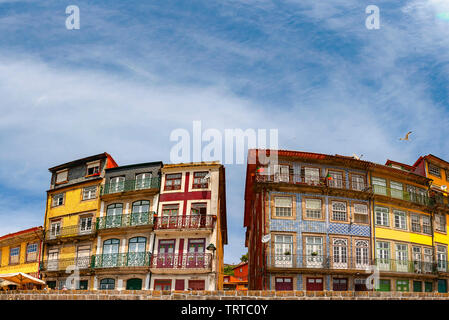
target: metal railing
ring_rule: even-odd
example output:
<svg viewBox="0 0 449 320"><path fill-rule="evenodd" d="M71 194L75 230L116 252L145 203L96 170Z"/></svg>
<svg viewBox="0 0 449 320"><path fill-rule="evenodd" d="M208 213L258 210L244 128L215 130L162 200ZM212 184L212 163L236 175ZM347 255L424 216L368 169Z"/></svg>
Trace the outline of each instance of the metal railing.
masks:
<svg viewBox="0 0 449 320"><path fill-rule="evenodd" d="M371 259L367 258L352 258L345 256L335 256L313 255L279 254L272 254L268 256L268 267L275 268L304 268L327 269L355 269L364 270L368 269L371 264Z"/></svg>
<svg viewBox="0 0 449 320"><path fill-rule="evenodd" d="M436 264L432 262L419 261L401 260L378 258L374 261L379 271L400 272L422 274L431 274L436 272Z"/></svg>
<svg viewBox="0 0 449 320"><path fill-rule="evenodd" d="M359 182L355 183L351 183L343 179L335 178L329 179L325 177L319 177L305 176L298 174L284 174L266 175L258 173L255 177L256 182L265 183L285 183L299 185L303 185L320 186L339 189L353 190L358 191L362 191L366 192L370 191L370 187L368 184Z"/></svg>
<svg viewBox="0 0 449 320"><path fill-rule="evenodd" d="M377 185L373 185L373 190L374 194L382 195L397 199L404 200L424 205L430 205L431 203L429 196L413 192L403 191L405 190L399 190L387 187Z"/></svg>
<svg viewBox="0 0 449 320"><path fill-rule="evenodd" d="M126 267L139 267L150 266L151 258L151 252L129 252L127 253L120 253L104 254L96 255L92 256L92 268L103 268Z"/></svg>
<svg viewBox="0 0 449 320"><path fill-rule="evenodd" d="M45 231L45 239L46 241L50 240L54 240L64 238L80 236L94 234L95 230L94 224L92 224L90 229L85 229L87 228L82 229L80 224L78 225L63 227L59 229L49 230Z"/></svg>
<svg viewBox="0 0 449 320"><path fill-rule="evenodd" d="M46 260L40 263L40 271L65 271L69 266L74 266L81 270L91 268L91 256L83 256L85 257L58 259L54 259Z"/></svg>
<svg viewBox="0 0 449 320"><path fill-rule="evenodd" d="M216 216L214 215L189 215L185 216L170 216L156 217L155 220L154 229L200 229L213 228L215 224Z"/></svg>
<svg viewBox="0 0 449 320"><path fill-rule="evenodd" d="M151 264L151 268L164 269L183 269L187 270L194 269L211 269L212 265L212 254L208 253L184 253L182 254L168 253L166 254L159 254L153 255Z"/></svg>
<svg viewBox="0 0 449 320"><path fill-rule="evenodd" d="M155 212L142 212L126 214L118 215L113 215L101 217L97 218L96 226L97 230L101 230L115 228L129 227L147 225L151 225L153 224Z"/></svg>
<svg viewBox="0 0 449 320"><path fill-rule="evenodd" d="M141 190L150 189L154 188L159 189L160 185L160 177L154 177L150 178L133 180L126 180L121 182L113 183L107 183L101 186L100 194L103 195L118 193L123 192Z"/></svg>

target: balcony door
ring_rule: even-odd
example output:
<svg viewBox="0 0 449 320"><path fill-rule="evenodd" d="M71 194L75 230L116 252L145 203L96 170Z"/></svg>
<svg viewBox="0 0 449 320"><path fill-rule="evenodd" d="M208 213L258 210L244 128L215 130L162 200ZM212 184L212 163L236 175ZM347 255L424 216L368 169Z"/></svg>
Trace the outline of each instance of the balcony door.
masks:
<svg viewBox="0 0 449 320"><path fill-rule="evenodd" d="M53 271L58 270L59 252L59 250L57 249L51 249L53 250L49 250L48 255L48 268L46 268L50 271Z"/></svg>
<svg viewBox="0 0 449 320"><path fill-rule="evenodd" d="M180 204L171 204L169 205L163 205L162 210L162 217L160 223L157 227L164 229L174 229L179 227L180 223L178 223L179 205Z"/></svg>
<svg viewBox="0 0 449 320"><path fill-rule="evenodd" d="M109 192L109 193L113 193L120 192L124 191L125 181L125 177L114 177L110 179Z"/></svg>
<svg viewBox="0 0 449 320"><path fill-rule="evenodd" d="M117 204L112 204L107 207L106 217L105 224L105 228L112 228L121 226L122 222L123 204L119 203L115 203Z"/></svg>
<svg viewBox="0 0 449 320"><path fill-rule="evenodd" d="M401 272L408 272L408 256L407 252L408 250L407 245L403 244L396 244L396 271Z"/></svg>
<svg viewBox="0 0 449 320"><path fill-rule="evenodd" d="M101 267L116 267L118 264L119 248L120 240L118 239L110 239L103 242L103 252L102 256Z"/></svg>
<svg viewBox="0 0 449 320"><path fill-rule="evenodd" d="M388 271L390 270L390 254L389 243L387 242L377 242L377 265L379 269L379 270Z"/></svg>
<svg viewBox="0 0 449 320"><path fill-rule="evenodd" d="M131 223L131 225L141 225L148 224L149 220L149 215L150 201L144 200L140 200L142 201L137 201L132 204Z"/></svg>
<svg viewBox="0 0 449 320"><path fill-rule="evenodd" d="M369 263L369 242L365 240L357 240L355 243L356 264L356 268L359 269L365 269L368 267Z"/></svg>
<svg viewBox="0 0 449 320"><path fill-rule="evenodd" d="M80 217L79 224L79 234L87 234L91 233L92 229L92 216L87 216L83 217Z"/></svg>
<svg viewBox="0 0 449 320"><path fill-rule="evenodd" d="M189 268L204 268L205 264L205 239L189 239L188 242L187 266Z"/></svg>
<svg viewBox="0 0 449 320"><path fill-rule="evenodd" d="M85 269L89 267L90 263L90 246L79 246L77 250L76 266L80 269Z"/></svg>
<svg viewBox="0 0 449 320"><path fill-rule="evenodd" d="M334 239L333 242L333 268L338 269L347 269L348 267L348 252L347 254L348 241L345 239Z"/></svg>
<svg viewBox="0 0 449 320"><path fill-rule="evenodd" d="M293 264L293 260L292 256L293 252L293 237L288 235L275 235L275 240L274 247L275 249L274 253L275 253L274 257L275 267L289 267L291 268Z"/></svg>
<svg viewBox="0 0 449 320"><path fill-rule="evenodd" d="M59 221L53 221L55 222L51 222L50 229L50 239L54 239L60 235L61 233L61 222Z"/></svg>
<svg viewBox="0 0 449 320"><path fill-rule="evenodd" d="M136 237L130 239L128 245L128 256L127 265L130 266L144 266L146 261L145 257L146 253L145 254L146 248L146 243L147 239L144 237Z"/></svg>
<svg viewBox="0 0 449 320"><path fill-rule="evenodd" d="M306 237L306 263L307 267L316 268L322 268L324 263L323 250L323 238L321 237Z"/></svg>
<svg viewBox="0 0 449 320"><path fill-rule="evenodd" d="M421 247L414 247L412 248L413 256L413 264L414 272L417 273L422 273L423 271L423 265L422 260Z"/></svg>
<svg viewBox="0 0 449 320"><path fill-rule="evenodd" d="M274 173L274 181L277 182L289 182L289 166L287 165L274 165L273 169Z"/></svg>
<svg viewBox="0 0 449 320"><path fill-rule="evenodd" d="M157 267L160 268L173 268L175 240L159 240L159 245L157 259Z"/></svg>
<svg viewBox="0 0 449 320"><path fill-rule="evenodd" d="M192 228L201 228L206 226L207 205L207 203L193 203L192 205L190 219L189 227Z"/></svg>
<svg viewBox="0 0 449 320"><path fill-rule="evenodd" d="M138 190L151 188L151 183L152 173L142 173L136 175L135 185L135 189Z"/></svg>

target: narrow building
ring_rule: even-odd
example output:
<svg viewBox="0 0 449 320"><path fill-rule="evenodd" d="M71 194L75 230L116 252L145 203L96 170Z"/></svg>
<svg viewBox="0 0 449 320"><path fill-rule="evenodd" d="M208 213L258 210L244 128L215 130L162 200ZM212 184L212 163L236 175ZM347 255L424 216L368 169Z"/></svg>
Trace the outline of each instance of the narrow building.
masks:
<svg viewBox="0 0 449 320"><path fill-rule="evenodd" d="M118 166L113 158L106 152L96 155L73 161L50 168L51 176L50 188L47 192L46 208L44 222L44 241L41 268L42 277L50 288L62 289L66 284L67 277L72 277L66 287L76 289L92 289L93 272L91 264L91 257L95 249L96 229L94 224L99 213L100 203L99 191L106 169Z"/></svg>
<svg viewBox="0 0 449 320"><path fill-rule="evenodd" d="M217 162L202 162L164 165L162 169L162 176L157 217L154 226L154 231L156 238L150 270L152 274L151 281L151 289L158 290L215 290L223 288L223 247L227 242L225 178L225 168Z"/></svg>
<svg viewBox="0 0 449 320"><path fill-rule="evenodd" d="M138 290L149 289L151 255L154 243L153 225L158 203L162 162L152 162L111 168L106 170L104 183L101 187L100 197L101 201L100 211L96 226L97 231L96 250L92 260L92 267L95 274L94 289Z"/></svg>

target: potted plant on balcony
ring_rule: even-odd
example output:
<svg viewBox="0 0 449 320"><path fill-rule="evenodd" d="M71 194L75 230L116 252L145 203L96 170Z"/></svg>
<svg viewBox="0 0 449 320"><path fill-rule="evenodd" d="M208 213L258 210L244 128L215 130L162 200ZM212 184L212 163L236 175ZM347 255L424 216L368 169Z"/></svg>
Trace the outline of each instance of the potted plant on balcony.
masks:
<svg viewBox="0 0 449 320"><path fill-rule="evenodd" d="M284 255L291 255L290 251L286 251L285 250Z"/></svg>
<svg viewBox="0 0 449 320"><path fill-rule="evenodd" d="M316 252L312 252L311 254L312 256L316 256L319 254Z"/></svg>

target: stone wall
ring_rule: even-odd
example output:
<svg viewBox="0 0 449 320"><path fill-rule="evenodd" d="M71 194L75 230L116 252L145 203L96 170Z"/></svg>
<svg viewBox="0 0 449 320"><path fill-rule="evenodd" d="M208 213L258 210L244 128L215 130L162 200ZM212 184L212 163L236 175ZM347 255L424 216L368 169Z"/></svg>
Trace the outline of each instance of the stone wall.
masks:
<svg viewBox="0 0 449 320"><path fill-rule="evenodd" d="M49 292L43 291L32 290L28 291L18 291L0 292L0 300L417 300L449 300L449 293L442 293L394 292L381 292L311 291L205 291L158 291L142 290L138 291L126 290L98 290L94 291L74 290L53 290Z"/></svg>

